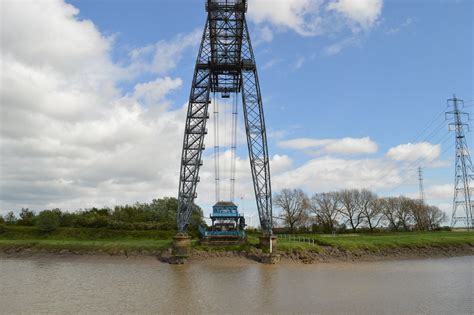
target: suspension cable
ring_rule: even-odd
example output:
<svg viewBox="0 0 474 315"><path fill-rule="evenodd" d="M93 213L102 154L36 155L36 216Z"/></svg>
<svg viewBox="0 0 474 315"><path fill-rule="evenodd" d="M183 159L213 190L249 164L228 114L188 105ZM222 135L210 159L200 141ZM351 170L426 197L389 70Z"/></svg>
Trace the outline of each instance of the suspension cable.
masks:
<svg viewBox="0 0 474 315"><path fill-rule="evenodd" d="M219 107L215 91L213 94L213 107L214 141L214 162L215 166L214 170L215 176L215 192L216 204L220 199L220 166L219 159L220 161L219 144Z"/></svg>
<svg viewBox="0 0 474 315"><path fill-rule="evenodd" d="M235 180L236 166L236 162L237 128L238 106L238 101L237 92L234 93L232 116L232 128L231 133L232 131L231 152L231 163L230 186L230 201L233 202L235 193Z"/></svg>

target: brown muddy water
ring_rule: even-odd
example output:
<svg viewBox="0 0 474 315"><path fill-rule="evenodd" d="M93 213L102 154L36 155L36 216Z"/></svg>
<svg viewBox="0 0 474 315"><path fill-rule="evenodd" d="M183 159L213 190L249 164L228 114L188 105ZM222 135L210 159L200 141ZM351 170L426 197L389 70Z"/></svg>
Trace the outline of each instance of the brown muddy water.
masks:
<svg viewBox="0 0 474 315"><path fill-rule="evenodd" d="M51 256L39 258L12 258L0 257L0 314L74 313L115 314L119 313L174 314L195 313L220 314L278 313L285 314L297 313L330 314L472 314L474 309L473 279L474 256L452 258L359 263L331 263L311 265L292 264L264 265L241 259L220 259L193 262L178 266L161 263L152 258L64 257Z"/></svg>

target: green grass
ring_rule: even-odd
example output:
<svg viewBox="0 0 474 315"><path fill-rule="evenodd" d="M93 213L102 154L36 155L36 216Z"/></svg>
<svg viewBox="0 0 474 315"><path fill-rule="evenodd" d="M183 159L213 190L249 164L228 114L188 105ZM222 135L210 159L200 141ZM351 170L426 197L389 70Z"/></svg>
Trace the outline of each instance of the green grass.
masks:
<svg viewBox="0 0 474 315"><path fill-rule="evenodd" d="M329 246L349 251L360 250L376 250L388 248L395 248L406 247L411 248L428 247L440 247L470 245L474 246L474 232L418 232L401 232L399 233L356 234L342 234L334 236L330 235L318 235L308 234L303 236L310 239L314 239L317 244L321 246Z"/></svg>
<svg viewBox="0 0 474 315"><path fill-rule="evenodd" d="M99 240L53 240L49 239L31 240L26 239L14 240L10 240L0 239L0 249L15 248L25 248L59 250L66 249L72 251L101 251L109 253L124 251L136 251L147 250L151 251L167 249L171 245L171 241L167 240L117 240L113 241Z"/></svg>
<svg viewBox="0 0 474 315"><path fill-rule="evenodd" d="M289 241L279 239L277 243L278 250L281 251L290 252L307 251L318 252L322 251L322 247L316 244L314 245L306 243L304 243Z"/></svg>
<svg viewBox="0 0 474 315"><path fill-rule="evenodd" d="M65 249L73 251L101 251L110 253L120 251L163 250L171 246L175 232L171 231L131 231L100 229L84 228L62 228L50 233L43 233L32 227L7 226L0 233L0 249L13 248L26 248L39 249L60 250Z"/></svg>
<svg viewBox="0 0 474 315"><path fill-rule="evenodd" d="M176 233L175 231L140 230L115 230L100 228L61 228L49 233L40 232L36 227L20 226L6 226L0 232L0 239L32 239L77 240L103 240L126 239L152 239L157 240L166 239L171 240Z"/></svg>
<svg viewBox="0 0 474 315"><path fill-rule="evenodd" d="M84 228L61 228L51 233L43 233L32 227L0 226L0 249L13 248L26 248L56 250L65 249L75 251L101 251L110 253L119 251L164 250L171 246L175 231L133 231ZM431 247L444 247L468 245L474 246L474 232L454 232L444 231L417 233L413 232L362 234L362 233L330 235L308 234L299 236L315 240L315 245L286 240L280 235L278 242L278 250L288 252L310 251L317 252L322 251L324 247L328 246L348 251L367 250L376 251L381 249L406 247L410 248ZM193 249L212 251L249 251L257 247L259 240L259 234L253 232L248 234L248 243L243 245L221 246L201 246L195 237L192 242Z"/></svg>

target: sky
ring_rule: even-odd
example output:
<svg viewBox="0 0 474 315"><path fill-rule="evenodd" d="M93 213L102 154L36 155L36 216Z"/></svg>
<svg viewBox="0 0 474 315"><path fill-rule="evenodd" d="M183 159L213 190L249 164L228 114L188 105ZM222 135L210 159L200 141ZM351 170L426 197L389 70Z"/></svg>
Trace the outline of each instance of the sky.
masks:
<svg viewBox="0 0 474 315"><path fill-rule="evenodd" d="M451 215L454 174L454 134L449 132L444 113L447 109L446 100L454 94L465 101L465 111L472 113L474 101L473 60L473 2L468 0L275 0L249 0L247 18L259 73L271 158L272 188L275 193L284 188L302 188L307 194L349 188L368 188L383 196L418 196L418 167L422 167L426 200ZM26 207L36 211L52 208L72 210L139 202L149 202L154 198L177 195L181 151L186 109L196 56L206 17L204 1L190 0L137 1L125 0L16 1L4 0L0 2L1 18L0 215ZM240 127L238 136L236 196L241 209L249 216L256 213L244 134ZM213 153L206 149L196 203L208 214L214 201ZM230 129L221 121L223 133L221 143L225 143ZM231 107L222 101L222 117ZM224 147L221 151L223 161L231 154ZM208 135L205 146L213 148L212 137ZM473 146L472 136L469 132L468 143ZM211 136L213 122L208 122Z"/></svg>

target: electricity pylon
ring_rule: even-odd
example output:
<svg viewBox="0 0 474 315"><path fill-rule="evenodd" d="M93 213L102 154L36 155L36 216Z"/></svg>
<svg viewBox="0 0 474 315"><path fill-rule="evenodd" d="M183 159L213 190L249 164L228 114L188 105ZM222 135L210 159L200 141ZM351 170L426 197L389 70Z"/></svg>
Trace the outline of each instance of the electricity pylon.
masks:
<svg viewBox="0 0 474 315"><path fill-rule="evenodd" d="M220 93L223 98L229 97L230 93L241 93L248 148L254 189L261 227L264 233L268 235L272 235L272 205L269 160L264 115L256 65L245 16L247 9L247 0L206 0L207 18L196 63L189 101L185 128L181 163L177 217L178 232L186 233L196 196L196 188L199 181L199 170L202 163L201 159L204 148L204 137L207 132L206 125L209 114L210 93Z"/></svg>
<svg viewBox="0 0 474 315"><path fill-rule="evenodd" d="M448 107L452 106L453 110L446 112L446 117L450 116L453 122L449 124L450 131L455 131L455 141L456 146L455 153L455 179L453 203L453 209L451 221L452 228L458 221L465 222L465 226L469 229L473 227L474 221L473 215L472 188L472 183L474 179L474 170L464 131L465 127L469 132L469 125L463 121L463 117L469 119L469 114L460 110L459 106L464 107L464 101L453 96L453 98L448 100Z"/></svg>
<svg viewBox="0 0 474 315"><path fill-rule="evenodd" d="M425 203L425 196L423 182L423 174L422 167L419 167L418 170L419 188L419 199L422 205L423 204Z"/></svg>

